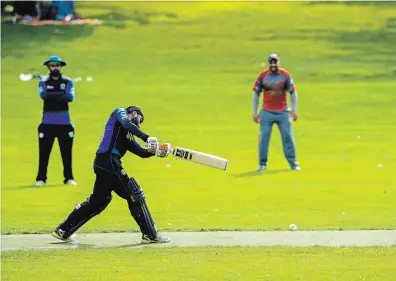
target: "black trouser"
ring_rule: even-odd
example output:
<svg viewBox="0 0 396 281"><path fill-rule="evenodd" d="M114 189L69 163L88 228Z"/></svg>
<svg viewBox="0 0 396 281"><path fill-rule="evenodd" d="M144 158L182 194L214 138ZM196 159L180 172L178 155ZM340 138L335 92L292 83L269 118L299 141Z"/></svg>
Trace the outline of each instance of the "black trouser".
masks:
<svg viewBox="0 0 396 281"><path fill-rule="evenodd" d="M147 235L153 240L157 234L157 230L146 203L143 192L139 185L133 177L129 177L123 167L120 159L118 156L107 154L100 154L95 158L94 165L94 169L96 176L93 192L87 200L77 205L67 218L57 227L65 232L64 239L70 236L93 217L101 213L108 205L111 201L112 197L112 190L119 196L127 201L130 212L140 229L142 233Z"/></svg>
<svg viewBox="0 0 396 281"><path fill-rule="evenodd" d="M38 128L39 144L39 167L37 176L36 181L40 180L45 182L47 179L47 171L49 159L55 138L58 138L58 142L60 149L63 163L63 167L64 183L71 179L74 179L72 169L72 149L74 137L74 127L71 125L60 125L44 124L40 124Z"/></svg>
<svg viewBox="0 0 396 281"><path fill-rule="evenodd" d="M113 154L100 154L95 157L94 163L94 171L96 175L96 178L94 186L93 193L99 196L104 197L108 196L113 190L118 196L124 199L128 200L133 192L133 188L129 183L130 179L125 170L123 169L121 161L119 157Z"/></svg>

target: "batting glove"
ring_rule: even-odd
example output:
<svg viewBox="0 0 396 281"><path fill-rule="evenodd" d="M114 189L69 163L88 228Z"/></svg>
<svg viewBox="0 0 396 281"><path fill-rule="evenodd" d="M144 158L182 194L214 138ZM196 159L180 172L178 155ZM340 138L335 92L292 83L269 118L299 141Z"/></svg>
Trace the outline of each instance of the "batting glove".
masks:
<svg viewBox="0 0 396 281"><path fill-rule="evenodd" d="M163 143L165 144L160 144L155 154L156 154L156 156L163 158L168 156L171 151L171 145L168 143Z"/></svg>
<svg viewBox="0 0 396 281"><path fill-rule="evenodd" d="M159 147L159 142L157 138L155 137L148 137L147 142L146 141L147 150L151 153L155 154L157 151Z"/></svg>

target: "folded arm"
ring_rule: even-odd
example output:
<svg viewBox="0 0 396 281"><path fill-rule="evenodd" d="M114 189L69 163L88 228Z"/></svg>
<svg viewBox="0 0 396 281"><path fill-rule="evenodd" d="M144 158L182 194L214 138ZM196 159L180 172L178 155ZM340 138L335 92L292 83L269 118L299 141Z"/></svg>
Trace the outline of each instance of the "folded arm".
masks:
<svg viewBox="0 0 396 281"><path fill-rule="evenodd" d="M72 102L74 99L74 86L72 81L68 81L66 88L66 92L50 92L46 91L46 84L42 81L40 81L39 86L39 93L40 97L44 100L50 101L65 102Z"/></svg>

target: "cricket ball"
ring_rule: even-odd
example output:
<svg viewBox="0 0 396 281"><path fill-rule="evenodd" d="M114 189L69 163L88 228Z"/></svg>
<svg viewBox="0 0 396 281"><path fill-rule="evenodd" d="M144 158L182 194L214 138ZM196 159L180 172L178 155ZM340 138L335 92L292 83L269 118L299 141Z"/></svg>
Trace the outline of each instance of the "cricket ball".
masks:
<svg viewBox="0 0 396 281"><path fill-rule="evenodd" d="M294 231L296 231L298 228L296 224L290 224L289 226L289 230Z"/></svg>

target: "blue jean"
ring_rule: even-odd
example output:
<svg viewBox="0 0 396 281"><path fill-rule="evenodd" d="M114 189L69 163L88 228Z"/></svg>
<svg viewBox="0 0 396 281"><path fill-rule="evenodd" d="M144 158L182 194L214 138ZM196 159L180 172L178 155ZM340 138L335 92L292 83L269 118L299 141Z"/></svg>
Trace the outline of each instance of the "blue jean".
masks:
<svg viewBox="0 0 396 281"><path fill-rule="evenodd" d="M295 141L293 135L292 129L290 112L286 110L284 111L269 111L262 109L260 112L260 126L259 149L259 164L267 166L268 156L268 152L269 144L272 132L272 127L274 123L278 126L281 136L284 154L289 164L292 168L296 166L296 154Z"/></svg>

